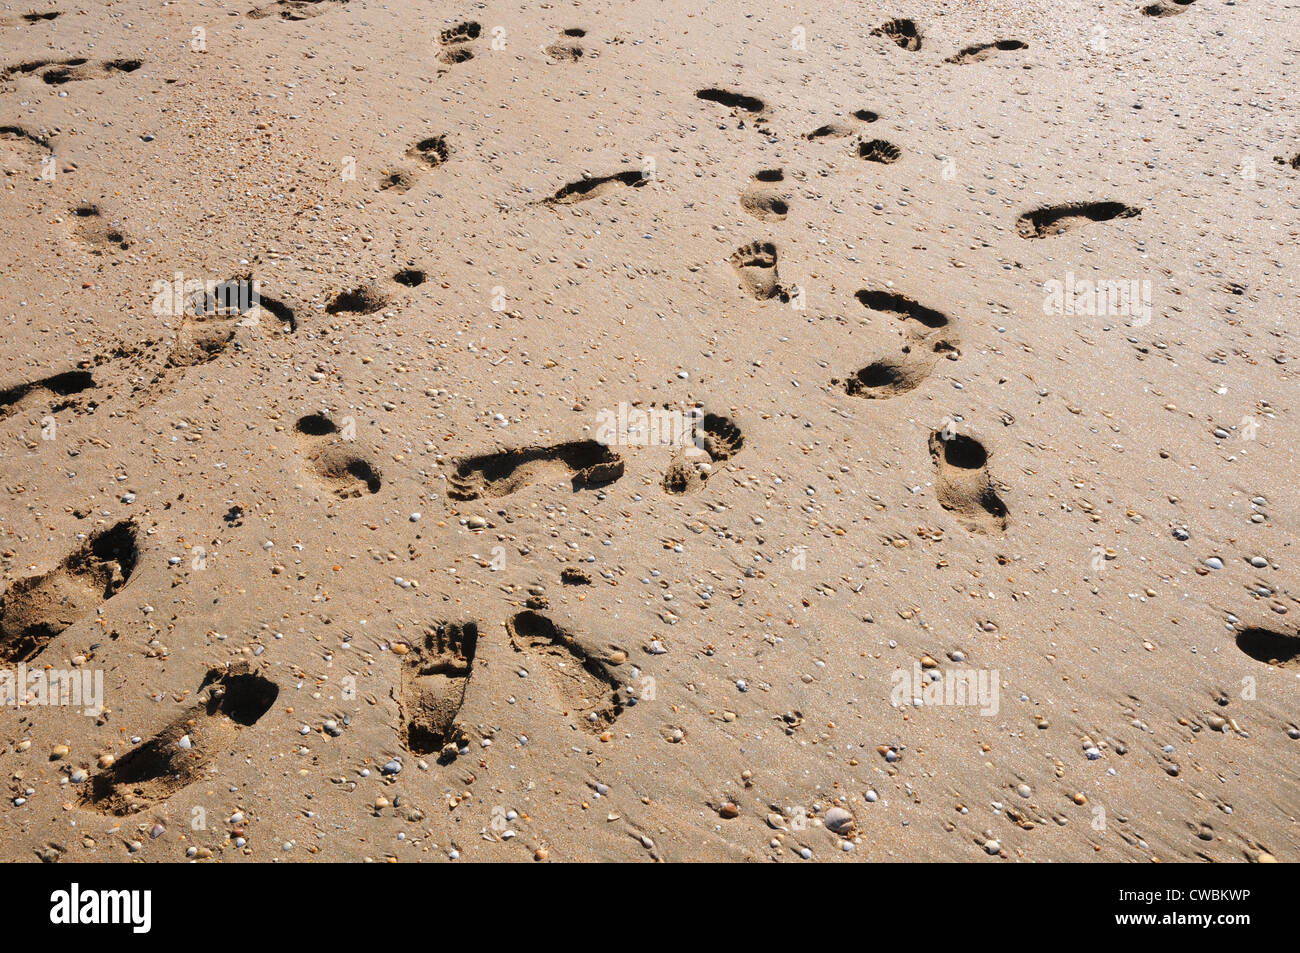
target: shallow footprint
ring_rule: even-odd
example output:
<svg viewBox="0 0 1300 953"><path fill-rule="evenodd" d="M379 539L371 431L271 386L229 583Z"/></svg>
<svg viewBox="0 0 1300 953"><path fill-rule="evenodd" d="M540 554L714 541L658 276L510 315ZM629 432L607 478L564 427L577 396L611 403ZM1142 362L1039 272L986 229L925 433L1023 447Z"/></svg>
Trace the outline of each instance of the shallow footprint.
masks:
<svg viewBox="0 0 1300 953"><path fill-rule="evenodd" d="M73 209L76 234L79 240L87 246L93 254L101 255L106 251L126 250L131 247L131 243L118 226L104 217L99 207L93 203L82 203Z"/></svg>
<svg viewBox="0 0 1300 953"><path fill-rule="evenodd" d="M677 455L670 465L662 483L664 490L673 494L686 494L700 489L713 473L713 464L728 460L744 447L743 433L730 419L720 415L708 413L703 415L696 427L693 445Z"/></svg>
<svg viewBox="0 0 1300 953"><path fill-rule="evenodd" d="M1194 0L1159 0L1142 8L1143 14L1149 17L1163 18L1183 13Z"/></svg>
<svg viewBox="0 0 1300 953"><path fill-rule="evenodd" d="M957 514L962 525L972 532L985 533L1006 530L1008 510L994 489L988 469L988 453L980 442L969 436L936 431L930 434L929 451L936 470L936 495L941 506Z"/></svg>
<svg viewBox="0 0 1300 953"><path fill-rule="evenodd" d="M323 414L308 414L295 423L295 432L307 445L307 459L312 472L338 499L352 499L377 493L382 485L381 475L362 455L348 446L351 440L341 432L335 423Z"/></svg>
<svg viewBox="0 0 1300 953"><path fill-rule="evenodd" d="M232 746L240 732L256 723L269 710L278 696L279 686L251 670L246 660L233 662L228 669L212 668L199 686L200 699L148 740L93 777L80 798L80 806L103 814L121 816L136 813L199 780L204 768Z"/></svg>
<svg viewBox="0 0 1300 953"><path fill-rule="evenodd" d="M27 662L37 657L56 636L91 613L118 592L130 578L138 558L135 525L128 520L95 534L51 571L16 581L0 599L0 660L10 663Z"/></svg>
<svg viewBox="0 0 1300 953"><path fill-rule="evenodd" d="M642 188L648 181L639 169L621 171L603 176L587 177L568 183L555 192L552 196L542 200L541 204L552 205L569 205L598 198L621 187Z"/></svg>
<svg viewBox="0 0 1300 953"><path fill-rule="evenodd" d="M464 737L456 724L456 718L462 705L476 652L478 636L477 624L472 621L463 623L437 622L426 632L422 643L407 646L408 650L401 658L400 703L403 723L401 740L412 754L438 754L443 761L453 760Z"/></svg>
<svg viewBox="0 0 1300 953"><path fill-rule="evenodd" d="M750 296L760 300L776 298L787 301L789 296L780 285L777 267L777 249L773 243L758 241L741 246L727 259L740 279L742 287Z"/></svg>
<svg viewBox="0 0 1300 953"><path fill-rule="evenodd" d="M1118 202L1082 202L1043 207L1027 212L1018 217L1016 224L1018 234L1025 239L1039 238L1062 233L1081 224L1134 217L1141 213L1141 209Z"/></svg>
<svg viewBox="0 0 1300 953"><path fill-rule="evenodd" d="M740 203L743 209L751 215L763 221L779 221L786 218L789 210L789 195L772 186L785 180L782 169L760 170L741 194Z"/></svg>
<svg viewBox="0 0 1300 953"><path fill-rule="evenodd" d="M993 42L967 46L953 56L946 59L945 63L958 64L981 62L991 58L998 52L1016 51L1028 48L1028 44L1018 40L1000 40Z"/></svg>
<svg viewBox="0 0 1300 953"><path fill-rule="evenodd" d="M584 48L577 40L586 35L586 30L579 28L570 28L562 31L561 38L556 42L546 47L544 51L548 56L557 61L574 62L582 58L585 54Z"/></svg>
<svg viewBox="0 0 1300 953"><path fill-rule="evenodd" d="M506 496L533 483L547 474L569 473L574 490L607 485L623 476L624 464L623 458L605 445L593 440L567 442L551 447L529 447L497 453L474 456L459 462L448 479L448 495L451 499L463 501Z"/></svg>
<svg viewBox="0 0 1300 953"><path fill-rule="evenodd" d="M872 399L884 399L907 393L917 388L931 375L941 353L955 359L958 352L950 342L938 341L928 350L918 355L912 354L910 347L903 347L903 358L881 358L860 369L841 384L847 394Z"/></svg>
<svg viewBox="0 0 1300 953"><path fill-rule="evenodd" d="M554 704L561 712L589 731L600 731L612 724L623 711L625 704L619 680L612 670L613 666L582 646L572 634L537 612L529 610L519 613L505 623L513 649L548 671L554 694Z"/></svg>

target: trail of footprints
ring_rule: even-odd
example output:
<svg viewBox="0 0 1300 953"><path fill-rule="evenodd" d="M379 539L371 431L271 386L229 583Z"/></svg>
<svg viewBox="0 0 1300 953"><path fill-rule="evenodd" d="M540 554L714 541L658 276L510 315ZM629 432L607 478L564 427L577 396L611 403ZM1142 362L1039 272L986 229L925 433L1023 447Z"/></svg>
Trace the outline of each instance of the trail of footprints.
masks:
<svg viewBox="0 0 1300 953"><path fill-rule="evenodd" d="M109 815L133 814L191 784L276 702L278 687L242 662L207 672L196 701L144 743L92 777L81 796L80 806ZM0 599L0 660L32 661L65 630L84 619L128 583L139 557L134 524L124 522L96 533L51 571L14 582ZM457 720L473 670L479 635L476 622L435 622L417 645L402 643L399 700L402 742L408 751L451 759L468 738ZM531 608L509 618L504 625L512 649L548 673L549 704L591 731L609 726L627 703L613 663ZM624 476L624 459L606 445L585 440L471 456L455 464L448 480L448 498L463 501L505 496L544 480L566 479L575 490L605 486ZM949 316L893 292L863 289L856 295L864 307L899 319L909 340L897 356L882 356L852 374L841 384L848 395L880 399L909 393L922 385L938 361L960 356ZM1003 532L1009 513L990 474L987 448L971 435L935 431L928 438L937 501L973 533ZM379 492L381 476L327 415L301 416L293 428L310 472L336 496L349 499ZM744 436L731 420L716 414L703 414L698 445L678 450L662 479L665 493L690 493L705 485L715 465L733 458L744 447ZM93 413L98 370L120 354L0 391L0 420L28 406ZM1117 201L1052 205L1026 212L1016 222L1017 232L1029 240L1058 235L1081 224L1133 217L1142 210ZM179 335L167 367L186 367L213 359L230 342L231 331L204 331L207 320L238 318L205 299ZM758 300L789 299L778 277L776 244L759 240L737 248L729 260L745 293ZM0 71L0 80L35 74L50 86L137 70L140 60L36 60ZM791 211L782 169L759 170L740 195L741 208L761 222L782 221ZM1300 636L1248 627L1235 636L1238 649L1253 660L1283 668L1300 667ZM570 182L537 204L570 205L647 184L641 171L629 169ZM131 241L88 202L75 210L78 236L91 247L129 249ZM469 20L441 33L439 59L450 66L471 59L482 27ZM762 99L719 87L698 90L696 97L764 123L769 113ZM247 15L300 20L342 6L348 0L278 0ZM373 314L388 302L373 283L342 292L326 306L329 313ZM913 21L899 18L871 31L911 53L922 48L922 33ZM964 65L1028 47L1016 39L967 46L944 62ZM437 168L450 157L445 137L433 135L414 143L406 155L425 168ZM882 139L859 139L854 151L864 160L888 165L901 157L901 149ZM556 62L580 60L585 31L573 28L544 50ZM835 121L805 134L808 141L850 138L859 127ZM16 126L0 127L0 138L50 149L47 141ZM1193 0L1164 0L1142 9L1148 17L1182 13ZM294 330L293 309L263 297L262 307ZM390 173L378 188L405 191L412 183L411 172ZM413 288L426 280L423 271L410 267L393 276L394 282ZM850 114L857 123L873 123L878 114L864 109ZM28 25L56 17L56 13L21 17Z"/></svg>

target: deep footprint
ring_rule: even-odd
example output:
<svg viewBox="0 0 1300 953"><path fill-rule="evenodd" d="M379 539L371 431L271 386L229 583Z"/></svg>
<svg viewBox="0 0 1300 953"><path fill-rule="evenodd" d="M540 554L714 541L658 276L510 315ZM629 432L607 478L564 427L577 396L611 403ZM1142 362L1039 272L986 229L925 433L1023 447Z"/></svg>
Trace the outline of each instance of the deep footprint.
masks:
<svg viewBox="0 0 1300 953"><path fill-rule="evenodd" d="M1025 239L1039 238L1062 233L1081 224L1089 222L1100 222L1133 217L1141 214L1141 209L1118 202L1088 202L1084 203L1071 203L1045 207L1029 211L1018 217L1016 225L1018 234Z"/></svg>
<svg viewBox="0 0 1300 953"><path fill-rule="evenodd" d="M1300 667L1300 636L1257 627L1251 627L1241 631L1236 638L1236 644L1241 651L1253 659L1283 669L1290 669Z"/></svg>
<svg viewBox="0 0 1300 953"><path fill-rule="evenodd" d="M929 350L919 355L913 355L909 346L903 348L904 358L881 358L862 368L841 384L847 394L872 399L884 399L910 392L922 384L931 374L941 353L954 358L958 352L950 342L938 341ZM833 385L841 382L832 381Z"/></svg>
<svg viewBox="0 0 1300 953"><path fill-rule="evenodd" d="M920 51L922 44L922 34L912 19L893 19L870 32L875 36L883 36L890 39L902 49L910 51Z"/></svg>
<svg viewBox="0 0 1300 953"><path fill-rule="evenodd" d="M1002 532L1009 521L1007 508L994 489L988 469L988 453L980 442L969 436L958 434L945 436L944 432L932 432L929 439L929 451L936 470L936 495L941 506L955 513L964 527L975 533Z"/></svg>
<svg viewBox="0 0 1300 953"><path fill-rule="evenodd" d="M554 705L565 715L572 718L586 730L598 732L612 724L622 712L625 706L619 681L608 662L598 658L582 646L573 635L536 611L523 611L507 621L506 627L513 648L548 671L554 692Z"/></svg>
<svg viewBox="0 0 1300 953"><path fill-rule="evenodd" d="M780 285L777 267L777 249L773 243L760 241L747 244L737 249L728 260L740 280L742 287L750 297L760 300L769 300L775 297L787 302L789 296Z"/></svg>
<svg viewBox="0 0 1300 953"><path fill-rule="evenodd" d="M409 651L402 657L400 704L402 715L402 741L412 754L438 754L444 762L454 759L463 736L456 724L456 718L463 703L476 652L478 636L477 624L471 621L464 623L437 622L427 630L422 643L408 646Z"/></svg>
<svg viewBox="0 0 1300 953"><path fill-rule="evenodd" d="M458 463L448 479L448 495L451 499L463 501L506 496L528 486L547 474L570 473L573 490L602 486L613 482L623 476L624 464L623 458L600 442L587 440L570 442L551 447L529 447L498 453L475 456Z"/></svg>
<svg viewBox="0 0 1300 953"><path fill-rule="evenodd" d="M743 433L730 419L720 415L708 413L700 419L694 445L688 451L678 454L669 467L662 484L665 491L674 494L683 494L693 492L701 488L714 472L713 465L728 460L740 451L744 445Z"/></svg>
<svg viewBox="0 0 1300 953"><path fill-rule="evenodd" d="M212 668L199 686L200 700L170 722L150 740L132 750L92 778L80 798L80 806L106 815L124 816L136 813L196 782L207 766L232 746L241 731L254 725L273 705L280 692L277 685L251 670L247 661L233 662L228 669Z"/></svg>
<svg viewBox="0 0 1300 953"><path fill-rule="evenodd" d="M28 662L37 657L51 641L66 629L83 619L116 594L128 582L138 558L135 525L127 520L94 535L50 572L16 581L0 600L0 660L10 663Z"/></svg>
<svg viewBox="0 0 1300 953"><path fill-rule="evenodd" d="M884 164L889 164L898 160L901 156L901 150L893 144L881 139L859 141L857 151L858 157L864 160Z"/></svg>
<svg viewBox="0 0 1300 953"><path fill-rule="evenodd" d="M918 332L922 336L930 331L948 328L952 323L951 319L944 313L922 305L910 298L898 293L880 290L863 289L856 292L856 297L863 306L871 310L893 315L900 319L914 321L926 328L927 332Z"/></svg>
<svg viewBox="0 0 1300 953"><path fill-rule="evenodd" d="M322 414L308 414L295 423L295 432L308 443L307 458L310 470L338 499L353 499L377 493L382 485L381 475L362 455L348 446L351 441L345 439L334 422Z"/></svg>

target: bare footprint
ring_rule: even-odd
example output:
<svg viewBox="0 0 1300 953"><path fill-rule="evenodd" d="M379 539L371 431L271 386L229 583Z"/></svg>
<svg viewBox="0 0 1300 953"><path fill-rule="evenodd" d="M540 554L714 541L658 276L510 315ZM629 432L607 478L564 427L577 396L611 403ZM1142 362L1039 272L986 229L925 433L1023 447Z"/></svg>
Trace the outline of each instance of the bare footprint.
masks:
<svg viewBox="0 0 1300 953"><path fill-rule="evenodd" d="M1028 44L1018 40L1000 40L993 42L973 45L965 47L953 56L947 58L944 62L952 64L964 64L984 61L993 57L996 53L1028 49Z"/></svg>
<svg viewBox="0 0 1300 953"><path fill-rule="evenodd" d="M622 187L641 188L648 182L640 170L631 169L601 176L583 178L564 185L551 196L543 200L540 204L553 205L569 205L598 198Z"/></svg>
<svg viewBox="0 0 1300 953"><path fill-rule="evenodd" d="M893 19L871 31L871 35L887 37L902 49L910 51L920 51L922 44L922 35L916 24L911 19Z"/></svg>
<svg viewBox="0 0 1300 953"><path fill-rule="evenodd" d="M1194 0L1160 0L1142 8L1142 13L1149 17L1162 18L1182 14Z"/></svg>
<svg viewBox="0 0 1300 953"><path fill-rule="evenodd" d="M612 724L626 707L619 681L613 671L613 665L586 648L570 633L535 611L523 611L507 621L506 627L513 649L526 657L530 684L537 668L545 669L550 705L588 731L599 732Z"/></svg>
<svg viewBox="0 0 1300 953"><path fill-rule="evenodd" d="M346 4L349 0L275 0L275 2L248 12L247 16L254 19L277 17L290 21L299 21L323 14L331 9L336 9Z"/></svg>
<svg viewBox="0 0 1300 953"><path fill-rule="evenodd" d="M75 232L77 237L93 254L102 255L107 251L126 250L130 248L132 243L118 226L104 217L98 205L91 203L82 203L73 209Z"/></svg>
<svg viewBox="0 0 1300 953"><path fill-rule="evenodd" d="M273 705L280 691L274 683L252 671L246 660L233 662L228 669L212 668L199 686L200 699L165 726L153 738L129 752L92 778L80 800L81 807L103 814L121 816L136 813L197 781L207 766L231 748L240 733L255 724Z"/></svg>
<svg viewBox="0 0 1300 953"><path fill-rule="evenodd" d="M872 399L884 399L910 392L920 386L931 374L941 355L955 359L958 353L956 347L949 342L941 340L918 353L913 353L911 346L904 346L902 358L881 358L860 369L842 383L846 394ZM833 385L841 382L832 380Z"/></svg>
<svg viewBox="0 0 1300 953"><path fill-rule="evenodd" d="M742 431L729 419L723 416L709 413L700 416L692 447L678 453L666 472L662 485L667 492L674 494L684 494L699 490L714 472L713 465L728 460L743 448L744 440Z"/></svg>
<svg viewBox="0 0 1300 953"><path fill-rule="evenodd" d="M569 474L573 490L606 485L620 478L624 471L624 460L605 445L591 439L561 444L551 447L531 447L471 457L459 462L448 479L448 497L462 501L506 496L550 475Z"/></svg>
<svg viewBox="0 0 1300 953"><path fill-rule="evenodd" d="M559 40L545 48L544 52L553 60L565 62L575 62L585 55L584 47L577 41L586 35L586 30L579 28L564 29Z"/></svg>
<svg viewBox="0 0 1300 953"><path fill-rule="evenodd" d="M353 499L377 493L382 485L381 475L360 453L350 447L351 441L346 433L341 433L337 425L323 414L308 414L295 423L295 432L304 444L311 472L339 499Z"/></svg>
<svg viewBox="0 0 1300 953"><path fill-rule="evenodd" d="M777 267L777 248L772 242L757 241L741 246L727 259L738 276L742 287L748 295L759 300L778 298L784 302L790 298L780 285Z"/></svg>
<svg viewBox="0 0 1300 953"><path fill-rule="evenodd" d="M0 658L9 663L27 662L37 657L54 638L114 596L126 584L138 560L135 524L123 520L107 530L100 530L50 572L16 581L0 599Z"/></svg>
<svg viewBox="0 0 1300 953"><path fill-rule="evenodd" d="M438 754L444 762L454 759L464 735L456 724L456 718L463 703L476 652L478 636L477 623L470 621L463 623L436 622L428 629L421 643L407 646L408 650L402 657L399 704L402 712L402 741L412 754Z"/></svg>
<svg viewBox="0 0 1300 953"><path fill-rule="evenodd" d="M1000 532L1006 529L1008 510L993 487L988 468L988 453L980 442L969 436L936 431L930 434L929 451L936 470L936 495L941 506L957 514L960 523L970 531L979 533Z"/></svg>
<svg viewBox="0 0 1300 953"><path fill-rule="evenodd" d="M1082 202L1043 207L1022 214L1016 221L1017 232L1022 238L1031 239L1061 234L1070 229L1087 222L1100 222L1133 217L1141 214L1141 209L1118 202Z"/></svg>
<svg viewBox="0 0 1300 953"><path fill-rule="evenodd" d="M952 325L952 320L944 313L920 304L907 296L892 291L864 289L856 292L856 297L863 306L871 310L892 315L904 321L914 322L926 330L919 330L913 325L907 325L913 336L923 337L934 331L949 329Z"/></svg>
<svg viewBox="0 0 1300 953"><path fill-rule="evenodd" d="M441 62L451 65L461 63L473 58L474 54L470 44L481 35L481 25L474 21L466 21L441 32L439 42L442 48L438 57Z"/></svg>
<svg viewBox="0 0 1300 953"><path fill-rule="evenodd" d="M871 139L858 142L857 153L858 157L864 160L884 164L890 164L898 160L901 156L901 150L895 145L883 139Z"/></svg>
<svg viewBox="0 0 1300 953"><path fill-rule="evenodd" d="M789 209L789 195L776 186L784 181L784 175L782 169L759 170L741 194L740 199L741 206L746 212L762 221L779 221L786 219Z"/></svg>

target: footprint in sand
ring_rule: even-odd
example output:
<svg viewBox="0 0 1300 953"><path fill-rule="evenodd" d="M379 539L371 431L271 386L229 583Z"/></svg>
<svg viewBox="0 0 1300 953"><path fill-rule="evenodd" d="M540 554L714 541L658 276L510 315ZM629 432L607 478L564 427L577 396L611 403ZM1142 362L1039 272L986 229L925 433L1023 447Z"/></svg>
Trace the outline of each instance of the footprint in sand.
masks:
<svg viewBox="0 0 1300 953"><path fill-rule="evenodd" d="M547 677L535 680L531 677L525 682L530 693L535 685L544 685L545 696L529 694L527 699L553 709L589 731L599 732L613 723L625 708L623 693L612 662L585 647L570 633L539 613L530 610L521 612L505 623L513 650L526 656L525 666L532 677L541 668Z"/></svg>
<svg viewBox="0 0 1300 953"><path fill-rule="evenodd" d="M811 141L822 139L833 139L849 137L857 133L857 126L845 123L836 122L823 125L806 134L804 138ZM860 109L851 113L852 118L862 123L875 123L879 118L878 114L872 110Z"/></svg>
<svg viewBox="0 0 1300 953"><path fill-rule="evenodd" d="M777 267L777 248L772 242L758 241L741 246L727 259L740 279L742 287L748 295L758 300L778 298L782 301L789 301L789 295L780 285Z"/></svg>
<svg viewBox="0 0 1300 953"><path fill-rule="evenodd" d="M906 296L895 292L881 290L861 289L855 295L861 304L868 309L893 316L901 320L916 323L907 325L910 334L915 337L923 337L934 331L951 329L953 321L944 313L925 306ZM920 330L917 325L925 330Z"/></svg>
<svg viewBox="0 0 1300 953"><path fill-rule="evenodd" d="M97 204L86 202L73 208L74 230L79 241L89 248L92 254L101 255L106 251L127 250L132 244L115 222L106 219Z"/></svg>
<svg viewBox="0 0 1300 953"><path fill-rule="evenodd" d="M278 17L285 20L294 21L304 20L344 6L349 0L276 0L276 2L249 11L247 16L256 19L271 17Z"/></svg>
<svg viewBox="0 0 1300 953"><path fill-rule="evenodd" d="M1237 648L1253 659L1283 669L1291 669L1300 668L1300 635L1284 633L1260 627L1249 627L1238 633L1236 639Z"/></svg>
<svg viewBox="0 0 1300 953"><path fill-rule="evenodd" d="M893 19L872 30L870 35L887 37L902 49L910 51L920 51L922 44L922 35L916 24L910 19Z"/></svg>
<svg viewBox="0 0 1300 953"><path fill-rule="evenodd" d="M695 94L698 99L728 107L740 118L740 126L744 124L743 116L747 116L753 120L757 129L762 132L768 118L768 112L764 101L756 97L726 89L711 87L699 90Z"/></svg>
<svg viewBox="0 0 1300 953"><path fill-rule="evenodd" d="M1142 8L1142 13L1147 17L1163 18L1184 13L1194 0L1159 0Z"/></svg>
<svg viewBox="0 0 1300 953"><path fill-rule="evenodd" d="M91 394L97 386L92 370L80 369L58 373L32 381L15 385L0 391L0 421L26 408L34 410L39 407L46 413L52 415L67 410L79 413L92 413L97 405Z"/></svg>
<svg viewBox="0 0 1300 953"><path fill-rule="evenodd" d="M1017 232L1022 238L1031 239L1060 234L1081 224L1134 217L1141 213L1141 209L1118 202L1082 202L1043 207L1024 213L1018 217L1016 224Z"/></svg>
<svg viewBox="0 0 1300 953"><path fill-rule="evenodd" d="M586 177L566 184L549 197L536 204L549 205L569 205L599 198L623 187L641 188L649 181L640 170L630 169L602 176Z"/></svg>
<svg viewBox="0 0 1300 953"><path fill-rule="evenodd" d="M0 26L10 27L19 26L31 26L55 20L62 15L62 11L49 11L45 12L33 12L16 15L6 15L0 16Z"/></svg>
<svg viewBox="0 0 1300 953"><path fill-rule="evenodd" d="M28 172L34 175L39 174L43 168L43 163L53 155L53 148L46 137L16 125L2 125L0 129L0 171L7 173L17 173Z"/></svg>
<svg viewBox="0 0 1300 953"><path fill-rule="evenodd" d="M231 748L241 732L255 724L273 705L279 693L279 686L252 670L247 662L240 660L228 667L210 669L199 687L199 700L181 713L149 740L120 757L109 767L92 777L79 802L81 807L106 815L124 816L136 813L199 780L206 767Z"/></svg>
<svg viewBox="0 0 1300 953"><path fill-rule="evenodd" d="M416 142L406 150L406 156L417 161L423 167L432 169L440 167L447 162L451 154L451 150L444 135L437 135L424 138ZM381 191L391 190L396 193L407 192L416 182L416 175L412 170L399 168L394 170L383 169L377 189Z"/></svg>
<svg viewBox="0 0 1300 953"><path fill-rule="evenodd" d="M352 442L347 432L340 431L337 425L325 415L316 413L304 416L295 423L294 431L302 442L311 472L339 499L353 499L377 493L382 485L380 474L360 453L349 446Z"/></svg>
<svg viewBox="0 0 1300 953"><path fill-rule="evenodd" d="M466 21L441 32L439 39L441 50L437 58L442 62L451 65L461 63L473 58L474 54L470 44L481 35L481 25L474 21Z"/></svg>
<svg viewBox="0 0 1300 953"><path fill-rule="evenodd" d="M86 617L121 590L132 574L139 556L135 524L123 521L90 537L83 545L51 571L16 581L0 599L0 659L8 663L28 662L37 657L51 641L66 629Z"/></svg>
<svg viewBox="0 0 1300 953"><path fill-rule="evenodd" d="M890 164L898 160L901 156L901 151L899 147L883 139L873 139L871 140L862 140L858 143L857 150L858 157L864 160L884 164Z"/></svg>
<svg viewBox="0 0 1300 953"><path fill-rule="evenodd" d="M973 45L965 47L952 57L947 58L944 62L952 64L961 64L981 62L992 58L996 53L1023 50L1028 48L1028 44L1018 40L1000 40L993 42Z"/></svg>
<svg viewBox="0 0 1300 953"><path fill-rule="evenodd" d="M403 647L399 702L402 714L402 741L409 751L417 755L438 754L443 762L453 760L464 737L456 722L456 717L463 703L476 652L478 636L477 624L471 621L463 623L436 622L427 630L421 643L395 645L394 650Z"/></svg>
<svg viewBox="0 0 1300 953"><path fill-rule="evenodd" d="M979 533L1000 532L1006 529L1008 510L993 487L988 468L988 453L979 441L969 436L938 431L930 433L929 451L936 470L936 495L941 506L957 514L960 523L970 531Z"/></svg>
<svg viewBox="0 0 1300 953"><path fill-rule="evenodd" d="M763 221L779 221L786 219L789 209L789 194L778 187L784 180L784 174L781 169L759 170L740 195L740 205L749 214Z"/></svg>
<svg viewBox="0 0 1300 953"><path fill-rule="evenodd" d="M463 501L506 496L547 477L568 473L574 490L604 486L617 480L624 474L623 458L605 445L593 440L567 442L551 447L530 447L471 457L457 463L448 480L448 498Z"/></svg>
<svg viewBox="0 0 1300 953"><path fill-rule="evenodd" d="M365 315L375 313L388 306L389 300L376 283L370 282L345 290L335 295L326 306L326 312L331 315L348 314Z"/></svg>
<svg viewBox="0 0 1300 953"><path fill-rule="evenodd" d="M729 418L709 413L699 419L694 445L678 453L668 468L662 484L665 491L674 494L684 494L698 491L714 472L713 465L728 460L743 448L744 440L742 431Z"/></svg>
<svg viewBox="0 0 1300 953"><path fill-rule="evenodd" d="M1283 156L1276 156L1274 161L1280 164L1295 169L1300 169L1300 153L1297 154L1289 159L1288 159Z"/></svg>
<svg viewBox="0 0 1300 953"><path fill-rule="evenodd" d="M922 384L932 373L941 356L956 360L959 353L956 347L949 341L939 340L915 354L910 345L902 347L902 358L881 358L860 369L842 383L846 394L873 399L884 399L910 392ZM832 380L832 385L840 384L838 380Z"/></svg>
<svg viewBox="0 0 1300 953"><path fill-rule="evenodd" d="M124 73L130 73L140 69L143 64L139 59L126 58L93 63L84 58L74 58L61 61L53 61L46 63L24 64L17 69L22 73L29 73L42 68L40 76L44 83L51 85L60 85L70 82L101 79Z"/></svg>
<svg viewBox="0 0 1300 953"><path fill-rule="evenodd" d="M574 62L582 58L585 54L584 48L578 41L586 35L586 30L581 28L570 28L562 31L560 39L545 48L543 52L553 60L563 62Z"/></svg>

